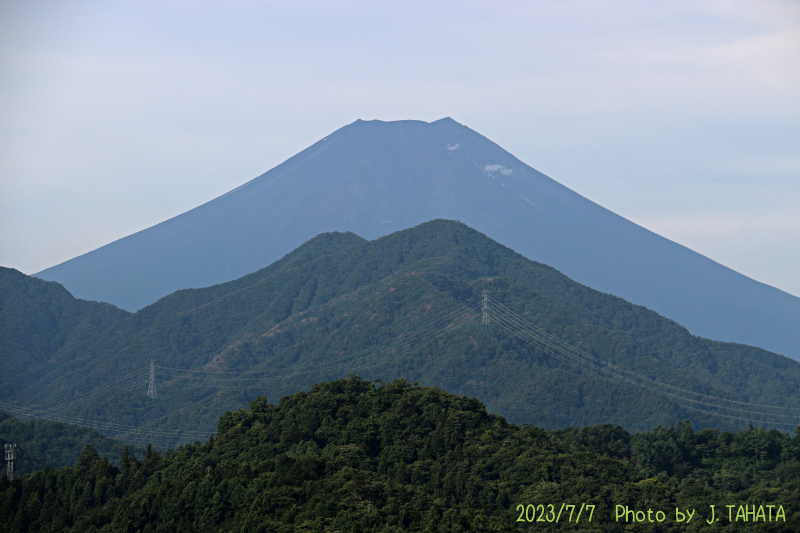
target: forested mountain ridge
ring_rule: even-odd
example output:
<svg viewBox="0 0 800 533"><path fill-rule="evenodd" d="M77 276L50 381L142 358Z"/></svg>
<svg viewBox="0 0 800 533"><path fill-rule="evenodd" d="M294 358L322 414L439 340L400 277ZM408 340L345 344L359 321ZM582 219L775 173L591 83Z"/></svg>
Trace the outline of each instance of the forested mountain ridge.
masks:
<svg viewBox="0 0 800 533"><path fill-rule="evenodd" d="M48 282L25 275L14 269L0 267L0 348L0 370L5 376L44 362L54 354L73 343L89 337L130 314L107 303L90 302L74 298L63 286L54 282Z"/></svg>
<svg viewBox="0 0 800 533"><path fill-rule="evenodd" d="M561 530L690 532L724 528L753 532L794 533L800 524L797 495L800 485L800 435L753 429L736 434L706 430L695 433L690 423L633 436L610 425L549 433L529 425L518 427L487 411L479 401L400 380L376 384L352 376L282 398L276 406L259 397L243 409L225 414L218 422L217 437L161 455L149 448L141 462L124 452L118 469L87 447L74 467L34 473L12 483L0 478L0 527L5 531L244 531L253 532L336 531L474 531Z"/></svg>
<svg viewBox="0 0 800 533"><path fill-rule="evenodd" d="M238 408L254 396L266 393L273 399L355 371L373 380L403 377L460 394L473 395L515 423L532 423L548 428L614 423L638 431L691 419L698 427L739 428L753 422L790 431L800 423L797 413L800 363L762 349L695 338L683 327L651 311L581 285L549 267L527 259L461 223L437 220L369 242L351 233L323 233L269 267L231 282L207 288L179 291L134 314L124 315L97 333L49 354L48 362L4 378L0 388L0 401L19 406L33 398L42 406L65 403L71 417L119 422L122 440L131 440L121 425L192 432L157 442L166 447L211 433L218 413ZM574 365L547 347L532 345L512 331L523 322L538 327L607 366ZM479 303L483 290L489 290L495 314L488 326L481 324ZM158 398L145 398L149 361L156 361ZM608 363L636 376L638 386L629 379L609 379ZM779 407L764 415L755 404ZM712 406L719 398L728 402L726 409ZM516 315L503 322L503 308ZM97 396L86 402L84 390ZM90 392L100 385L106 392ZM651 383L665 385L656 391Z"/></svg>

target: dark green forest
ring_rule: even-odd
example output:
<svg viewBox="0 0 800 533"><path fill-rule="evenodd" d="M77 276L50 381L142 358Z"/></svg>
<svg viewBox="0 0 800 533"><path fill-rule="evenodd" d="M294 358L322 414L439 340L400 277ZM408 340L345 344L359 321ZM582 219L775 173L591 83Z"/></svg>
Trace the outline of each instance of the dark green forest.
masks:
<svg viewBox="0 0 800 533"><path fill-rule="evenodd" d="M738 432L752 425L792 432L800 422L800 363L758 348L697 338L678 324L644 308L576 283L552 268L533 262L460 223L437 220L369 242L353 234L321 234L269 267L239 279L212 287L179 291L133 314L96 302L75 300L60 285L31 278L11 269L0 269L3 364L0 408L12 414L96 425L106 434L141 445L151 442L160 450L209 437L220 414L247 406L251 398L266 394L275 399L354 372L370 380L403 378L481 400L493 412L516 424L531 424L547 429L611 424L635 433L688 420L695 426ZM535 328L554 336L575 356L571 360L547 345L530 341L520 331ZM488 289L493 307L489 325L481 324L481 297ZM150 361L155 365L158 397L146 397Z"/></svg>
<svg viewBox="0 0 800 533"><path fill-rule="evenodd" d="M488 412L479 400L404 381L370 382L352 375L284 397L275 406L261 396L244 408L220 417L215 437L160 453L149 446L140 461L124 449L116 466L87 445L73 467L47 468L12 481L0 480L0 527L4 531L239 531L284 532L307 531L570 531L714 531L795 532L800 526L800 427L792 434L752 427L736 433L711 429L695 431L689 421L632 435L626 429L608 424L548 431L526 424L518 426Z"/></svg>
<svg viewBox="0 0 800 533"><path fill-rule="evenodd" d="M116 463L126 445L122 442L108 437L93 429L52 421L34 419L22 421L0 410L0 447L10 444L17 444L14 474L20 476L34 471L43 470L46 466L53 467L74 466L86 444L91 444L98 453ZM134 446L129 446L130 452L141 456L145 450Z"/></svg>

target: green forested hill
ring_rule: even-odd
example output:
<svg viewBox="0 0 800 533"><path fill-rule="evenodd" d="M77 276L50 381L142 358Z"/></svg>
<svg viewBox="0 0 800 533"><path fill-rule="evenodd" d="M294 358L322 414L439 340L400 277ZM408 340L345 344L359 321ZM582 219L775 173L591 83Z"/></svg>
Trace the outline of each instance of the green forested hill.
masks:
<svg viewBox="0 0 800 533"><path fill-rule="evenodd" d="M242 531L253 532L346 531L439 531L443 532L543 530L690 532L705 531L795 532L800 526L800 435L753 429L737 434L707 430L695 433L689 423L632 436L621 428L608 425L549 433L532 426L515 426L486 411L479 401L402 381L371 383L352 376L283 398L277 406L261 398L219 420L217 437L161 455L149 448L141 463L124 453L118 469L87 447L74 468L41 471L10 483L0 479L0 528L5 531ZM710 526L712 504L719 521Z"/></svg>
<svg viewBox="0 0 800 533"><path fill-rule="evenodd" d="M98 453L115 461L121 456L125 444L119 441L105 436L93 429L46 420L33 420L23 421L0 411L0 447L10 444L16 444L16 459L14 465L14 476L20 476L49 467L54 468L74 465L87 444L91 444ZM130 446L130 452L141 455L144 450Z"/></svg>
<svg viewBox="0 0 800 533"><path fill-rule="evenodd" d="M516 423L530 423L551 429L609 423L637 431L690 419L697 427L744 428L750 423L792 431L800 422L800 363L753 347L715 342L692 336L685 328L650 311L575 283L552 268L530 261L461 223L437 220L370 242L352 234L321 234L271 266L237 280L208 288L179 291L134 314L121 314L107 325L62 345L18 373L4 375L0 388L0 407L10 411L36 403L40 417L57 405L64 421L114 421L105 430L131 442L153 441L163 448L209 435L219 414L246 405L251 397L265 394L274 399L353 372L371 379L391 380L400 377L480 399L492 411ZM543 344L530 343L515 333L538 327L580 351L571 359ZM493 307L489 325L481 325L480 298L488 289ZM155 363L158 398L146 398L149 362ZM133 428L151 427L151 434Z"/></svg>

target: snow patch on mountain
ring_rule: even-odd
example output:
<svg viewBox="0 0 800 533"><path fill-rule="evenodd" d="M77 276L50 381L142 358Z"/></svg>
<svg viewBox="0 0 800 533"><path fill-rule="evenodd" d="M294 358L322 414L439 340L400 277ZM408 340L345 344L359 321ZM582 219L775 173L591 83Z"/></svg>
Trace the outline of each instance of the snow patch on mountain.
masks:
<svg viewBox="0 0 800 533"><path fill-rule="evenodd" d="M536 208L540 210L542 209L537 205L530 201L527 197L523 196L520 197L525 200L527 203Z"/></svg>
<svg viewBox="0 0 800 533"><path fill-rule="evenodd" d="M505 167L499 164L484 165L484 171L489 172L495 172L499 171L503 175L507 176L512 174L513 170Z"/></svg>

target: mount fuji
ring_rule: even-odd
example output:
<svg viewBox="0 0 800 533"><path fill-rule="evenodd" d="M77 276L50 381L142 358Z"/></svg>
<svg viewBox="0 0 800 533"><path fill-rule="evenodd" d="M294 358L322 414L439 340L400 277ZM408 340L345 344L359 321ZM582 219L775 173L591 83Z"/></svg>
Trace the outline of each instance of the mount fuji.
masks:
<svg viewBox="0 0 800 533"><path fill-rule="evenodd" d="M552 266L578 282L647 307L686 326L694 335L757 346L800 360L800 298L751 279L629 221L596 204L538 172L485 137L447 117L431 123L419 121L357 121L338 130L264 174L219 197L185 213L36 274L39 278L61 282L75 297L112 303L128 310L137 310L179 289L203 287L231 280L265 267L323 231L350 231L369 240L437 218L459 220L531 259Z"/></svg>

